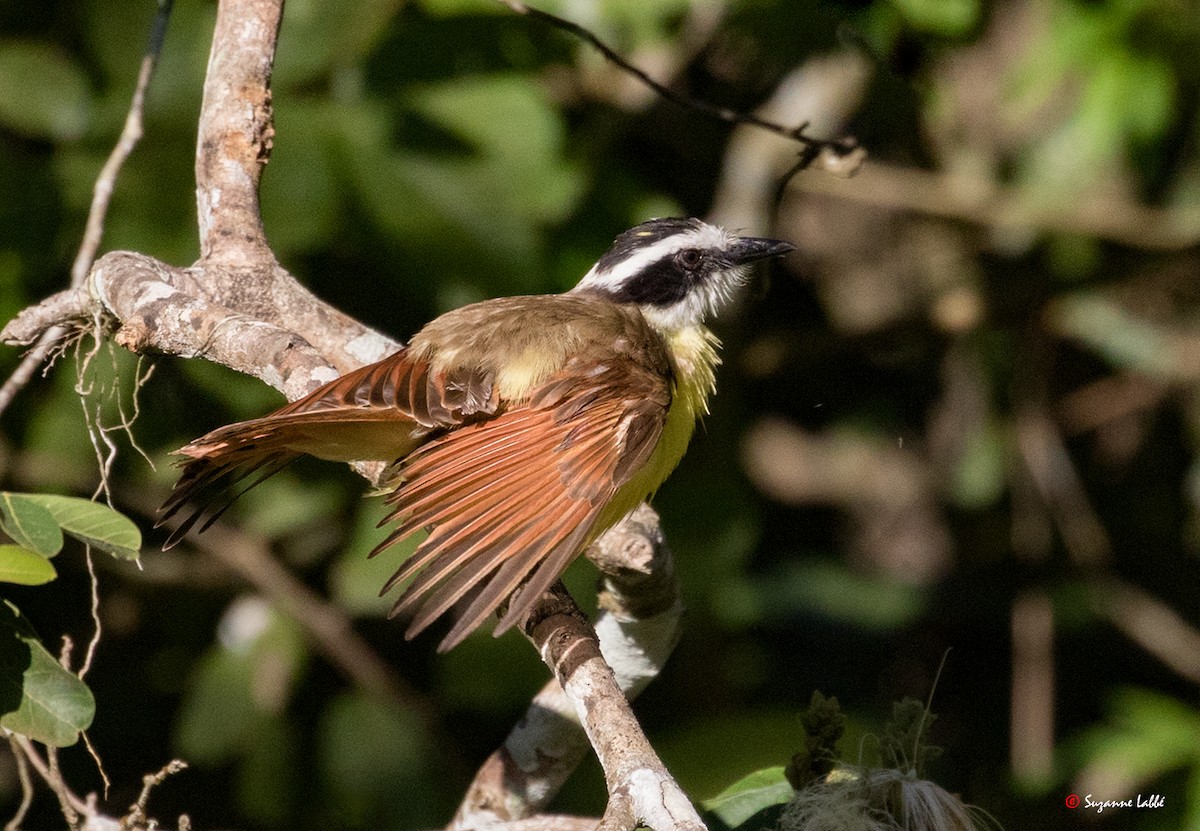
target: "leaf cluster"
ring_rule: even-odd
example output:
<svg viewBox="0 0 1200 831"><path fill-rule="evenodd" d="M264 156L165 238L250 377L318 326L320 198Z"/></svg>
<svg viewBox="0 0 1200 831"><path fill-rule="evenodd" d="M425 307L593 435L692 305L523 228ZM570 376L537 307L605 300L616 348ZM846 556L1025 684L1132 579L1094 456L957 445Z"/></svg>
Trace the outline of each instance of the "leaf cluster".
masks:
<svg viewBox="0 0 1200 831"><path fill-rule="evenodd" d="M0 689L4 690L0 705L0 726L50 746L63 747L74 744L91 723L95 713L94 696L82 679L50 654L24 615L7 599L0 611ZM137 560L141 545L141 533L132 521L107 506L79 498L45 494L0 492L0 529L13 543L0 545L0 582L37 586L52 582L58 575L51 561L64 546L64 534L117 558Z"/></svg>

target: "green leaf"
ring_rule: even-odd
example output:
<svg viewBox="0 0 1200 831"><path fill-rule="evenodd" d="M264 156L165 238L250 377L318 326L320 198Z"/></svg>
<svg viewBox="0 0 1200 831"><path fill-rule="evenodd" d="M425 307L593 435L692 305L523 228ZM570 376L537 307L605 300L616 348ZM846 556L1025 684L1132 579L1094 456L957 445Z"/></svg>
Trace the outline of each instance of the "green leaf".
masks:
<svg viewBox="0 0 1200 831"><path fill-rule="evenodd" d="M1200 712L1189 704L1155 691L1134 688L1120 691L1114 698L1104 723L1091 729L1082 736L1075 750L1080 760L1084 778L1112 783L1114 788L1136 789L1177 769L1197 766L1200 761Z"/></svg>
<svg viewBox="0 0 1200 831"><path fill-rule="evenodd" d="M21 134L35 138L55 140L70 140L79 138L87 127L90 111L90 90L82 70L52 45L30 42L10 41L0 44L0 123Z"/></svg>
<svg viewBox="0 0 1200 831"><path fill-rule="evenodd" d="M384 36L403 0L358 0L354 5L354 13L347 15L343 4L323 2L319 0L289 0L285 7L283 26L285 36L277 57L274 75L276 89L311 84L340 66L353 66L370 52L371 48Z"/></svg>
<svg viewBox="0 0 1200 831"><path fill-rule="evenodd" d="M957 37L967 34L978 22L981 10L978 0L892 0L893 5L898 9L910 25L922 30L949 37Z"/></svg>
<svg viewBox="0 0 1200 831"><path fill-rule="evenodd" d="M757 771L746 776L716 796L702 803L703 809L717 817L729 827L735 828L766 808L788 802L796 793L786 778L783 765Z"/></svg>
<svg viewBox="0 0 1200 831"><path fill-rule="evenodd" d="M0 726L56 748L70 746L78 740L79 733L90 725L94 716L95 704L91 691L78 677L64 668L44 647L27 621L13 605L5 601L0 608Z"/></svg>
<svg viewBox="0 0 1200 831"><path fill-rule="evenodd" d="M41 585L56 579L57 573L52 563L44 556L21 546L11 545L0 545L0 581L24 585Z"/></svg>
<svg viewBox="0 0 1200 831"><path fill-rule="evenodd" d="M0 529L19 545L38 553L44 557L54 556L63 546L63 535L58 523L48 510L23 495L0 491Z"/></svg>
<svg viewBox="0 0 1200 831"><path fill-rule="evenodd" d="M416 86L406 91L407 114L434 131L449 136L446 148L393 150L392 116L370 101L342 108L343 116L330 130L336 155L351 179L360 207L391 243L403 250L410 268L461 275L486 296L544 290L544 274L539 266L543 229L567 215L583 193L585 182L577 165L566 156L566 129L560 114L531 79L518 75L490 75ZM477 268L480 261L488 261L488 269Z"/></svg>
<svg viewBox="0 0 1200 831"><path fill-rule="evenodd" d="M81 498L46 494L23 494L24 498L35 503L48 510L66 534L121 559L137 559L141 545L141 534L136 525L126 517L108 506Z"/></svg>

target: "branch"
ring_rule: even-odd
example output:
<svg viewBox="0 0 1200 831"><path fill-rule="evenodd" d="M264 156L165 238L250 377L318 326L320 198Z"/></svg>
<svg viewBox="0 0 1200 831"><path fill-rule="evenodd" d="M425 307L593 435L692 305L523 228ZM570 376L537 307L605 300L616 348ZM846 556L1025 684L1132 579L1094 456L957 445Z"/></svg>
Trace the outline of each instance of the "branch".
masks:
<svg viewBox="0 0 1200 831"><path fill-rule="evenodd" d="M710 102L682 94L657 81L644 71L628 61L591 31L577 23L527 5L519 0L497 0L518 14L545 22L589 44L598 51L610 62L642 83L663 99L713 120L730 125L749 125L781 136L799 144L801 148L796 162L787 178L819 161L821 169L842 176L853 175L865 159L865 152L853 138L829 140L807 136L808 122L791 127L755 115L715 105Z"/></svg>
<svg viewBox="0 0 1200 831"><path fill-rule="evenodd" d="M603 535L587 553L604 575L599 601L602 612L595 626L604 658L613 669L622 694L631 701L660 671L680 635L683 607L671 556L654 511L644 503L628 518ZM487 826L514 831L546 817L533 817L547 806L586 754L589 744L573 705L556 678L544 685L499 749L492 753L477 772L449 828L464 831Z"/></svg>
<svg viewBox="0 0 1200 831"><path fill-rule="evenodd" d="M549 667L572 705L604 771L610 801L597 831L632 831L641 824L657 831L702 831L705 827L698 814L648 742L601 651L597 635L560 582L550 589L522 625L522 630Z"/></svg>
<svg viewBox="0 0 1200 831"><path fill-rule="evenodd" d="M399 345L315 298L276 262L264 236L256 188L274 139L270 92L271 70L283 0L220 0L198 132L196 173L201 259L189 268L179 268L133 252L113 252L97 261L84 283L23 312L0 333L9 342L30 343L55 326L103 325L122 346L137 351L206 358L259 378L294 399L343 372L377 361ZM605 662L597 638L568 598L551 596L534 613L535 640L558 675L564 712L573 712L602 761L610 789L610 804L602 828L627 828L639 817L657 828L702 829L703 825L642 734L617 681L634 693L654 676L677 637L680 608L669 561L653 554L661 548L661 536L652 512L642 533L652 544L620 543L606 556L600 547L597 556L612 573L605 601L610 612L601 622L606 654L620 668L616 676ZM279 603L303 617L313 614L313 599L285 589L286 582L261 570L276 566L267 558L238 558L234 566L259 570L255 580L272 588ZM327 619L318 636L327 651L338 652L345 640ZM641 578L638 568L666 571ZM226 556L232 549L221 543L208 540ZM735 115L714 109L709 113L724 120ZM740 123L758 123L753 117L740 117ZM800 141L802 129L790 133Z"/></svg>
<svg viewBox="0 0 1200 831"><path fill-rule="evenodd" d="M1096 580L1091 584L1090 600L1095 610L1116 628L1179 675L1195 684L1200 684L1200 632L1170 606L1137 586L1122 581L1114 576Z"/></svg>
<svg viewBox="0 0 1200 831"><path fill-rule="evenodd" d="M269 159L274 136L270 81L283 4L280 0L245 0L220 3L204 85L196 158L197 201L202 260L236 270L269 268L276 262L266 239L259 208L258 190L262 169Z"/></svg>

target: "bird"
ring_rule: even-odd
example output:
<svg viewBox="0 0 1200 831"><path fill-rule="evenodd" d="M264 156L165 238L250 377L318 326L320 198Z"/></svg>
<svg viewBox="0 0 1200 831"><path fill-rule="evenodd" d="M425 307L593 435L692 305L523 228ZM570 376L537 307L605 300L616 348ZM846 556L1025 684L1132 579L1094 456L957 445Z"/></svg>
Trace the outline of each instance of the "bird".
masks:
<svg viewBox="0 0 1200 831"><path fill-rule="evenodd" d="M185 511L164 547L173 546L198 523L202 532L243 493L303 454L334 461L385 461L389 534L370 554L374 556L423 529L429 532L379 593L408 582L388 615L406 617L409 640L446 614L454 621L437 649L444 653L501 610L495 636L515 625L588 545L654 493L678 464L715 388L719 340L705 325L746 281L751 264L795 250L786 241L740 235L695 218L656 218L622 232L573 289L564 293L487 299L442 314L414 335L407 345L379 362L353 370L266 416L218 428L180 449L182 474L162 507L158 525Z"/></svg>

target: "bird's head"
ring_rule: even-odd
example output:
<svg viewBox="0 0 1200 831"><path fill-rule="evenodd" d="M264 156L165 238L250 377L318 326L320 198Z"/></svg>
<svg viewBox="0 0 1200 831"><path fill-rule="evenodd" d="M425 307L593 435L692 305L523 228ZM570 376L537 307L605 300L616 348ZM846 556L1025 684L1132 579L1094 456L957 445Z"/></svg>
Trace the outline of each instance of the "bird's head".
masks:
<svg viewBox="0 0 1200 831"><path fill-rule="evenodd" d="M699 323L719 310L745 281L749 264L757 260L783 255L795 249L790 243L772 239L740 236L693 218L661 218L650 220L620 234L609 249L573 290L597 292L617 303L637 304L649 323L660 331L672 331Z"/></svg>

